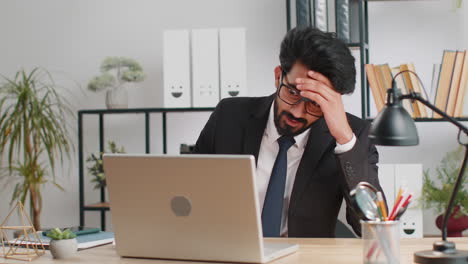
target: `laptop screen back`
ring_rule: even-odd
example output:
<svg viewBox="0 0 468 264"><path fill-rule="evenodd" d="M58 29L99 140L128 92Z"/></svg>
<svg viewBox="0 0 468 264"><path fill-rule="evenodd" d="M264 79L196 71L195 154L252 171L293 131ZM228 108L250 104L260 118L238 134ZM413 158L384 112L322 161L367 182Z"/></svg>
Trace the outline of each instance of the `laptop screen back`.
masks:
<svg viewBox="0 0 468 264"><path fill-rule="evenodd" d="M142 155L116 154L105 154L104 159L104 168L108 185L113 227L115 233L117 253L122 256L175 259L248 262L260 261L263 254L261 228L255 184L255 162L253 156L245 155L187 155L175 156L146 154Z"/></svg>

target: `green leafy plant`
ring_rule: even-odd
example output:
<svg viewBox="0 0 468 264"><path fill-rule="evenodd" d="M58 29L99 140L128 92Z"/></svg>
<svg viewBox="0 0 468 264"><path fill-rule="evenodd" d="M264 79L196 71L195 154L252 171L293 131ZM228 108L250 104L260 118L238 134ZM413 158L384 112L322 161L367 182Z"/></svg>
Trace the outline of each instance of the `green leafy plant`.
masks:
<svg viewBox="0 0 468 264"><path fill-rule="evenodd" d="M88 167L88 170L89 174L94 178L90 181L96 184L94 187L96 189L107 186L106 185L105 175L104 173L102 157L104 153L102 152L98 155L92 154L88 157L86 161L91 164L91 167ZM116 143L112 141L108 141L108 148L110 153L125 153L125 151L123 147L117 147Z"/></svg>
<svg viewBox="0 0 468 264"><path fill-rule="evenodd" d="M120 57L108 57L103 60L100 69L102 73L98 76L94 77L88 84L88 89L92 91L96 92L108 89L113 89L121 87L123 84L131 82L140 82L145 79L145 75L142 68L139 63L135 60L130 58Z"/></svg>
<svg viewBox="0 0 468 264"><path fill-rule="evenodd" d="M69 159L73 150L73 146L69 136L67 123L75 118L65 97L58 93L57 86L54 82L51 75L45 70L40 68L35 68L29 73L24 70L17 71L13 79L4 77L0 84L0 156L7 155L3 160L1 177L9 182L16 182L10 204L18 200L24 203L29 194L30 205L33 224L36 230L40 230L40 216L42 208L42 201L41 188L43 184L50 182L59 188L64 189L56 182L55 169L57 162L63 163L64 159Z"/></svg>
<svg viewBox="0 0 468 264"><path fill-rule="evenodd" d="M424 171L424 176L422 194L422 198L425 208L434 208L439 213L445 212L454 185L459 172L463 156L464 147L460 147L452 152L447 153L436 170L436 176L440 184L436 184L431 178L428 170ZM456 217L467 213L468 205L468 199L467 180L465 176L461 187L455 198L455 205L461 207ZM467 170L466 168L464 173L465 175Z"/></svg>
<svg viewBox="0 0 468 264"><path fill-rule="evenodd" d="M47 233L47 236L54 240L60 240L71 239L76 238L76 234L74 233L69 229L67 229L63 231L58 228L55 228L53 229Z"/></svg>

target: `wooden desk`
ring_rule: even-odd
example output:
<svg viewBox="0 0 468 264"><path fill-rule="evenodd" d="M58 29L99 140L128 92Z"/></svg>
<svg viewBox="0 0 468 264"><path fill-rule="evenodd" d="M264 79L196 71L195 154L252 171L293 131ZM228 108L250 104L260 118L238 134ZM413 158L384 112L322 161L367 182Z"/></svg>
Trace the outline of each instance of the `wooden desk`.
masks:
<svg viewBox="0 0 468 264"><path fill-rule="evenodd" d="M283 238L279 239L271 239L271 241L277 241L300 244L300 250L296 253L270 263L281 264L317 264L324 263L328 264L341 263L362 263L362 248L360 239L304 239ZM117 255L112 245L108 245L86 250L79 251L75 257L67 260L53 260L48 250L45 255L33 261L32 264L65 263L71 263L124 264L154 263L157 264L187 264L193 262L144 259L122 258ZM401 244L401 263L412 263L413 257L413 253L416 251L431 249L435 238L426 238L422 239L402 239ZM457 245L458 249L468 250L468 238L451 238L450 241L454 241ZM19 261L5 260L0 258L0 263L29 263Z"/></svg>

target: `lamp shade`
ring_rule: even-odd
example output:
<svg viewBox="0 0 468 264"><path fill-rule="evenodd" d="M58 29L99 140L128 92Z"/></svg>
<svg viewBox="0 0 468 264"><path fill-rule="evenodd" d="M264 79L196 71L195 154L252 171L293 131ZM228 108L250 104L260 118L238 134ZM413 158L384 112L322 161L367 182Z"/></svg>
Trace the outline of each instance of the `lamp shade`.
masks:
<svg viewBox="0 0 468 264"><path fill-rule="evenodd" d="M401 105L401 101L397 100L397 102L387 105L377 116L371 124L369 137L374 144L388 146L409 146L418 145L419 139L416 127L413 119Z"/></svg>

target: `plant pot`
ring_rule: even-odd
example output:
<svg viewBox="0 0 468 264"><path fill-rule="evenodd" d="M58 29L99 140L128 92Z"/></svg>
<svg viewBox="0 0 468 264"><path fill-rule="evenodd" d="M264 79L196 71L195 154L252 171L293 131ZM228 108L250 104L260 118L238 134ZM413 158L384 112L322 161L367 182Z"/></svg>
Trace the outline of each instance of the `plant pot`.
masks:
<svg viewBox="0 0 468 264"><path fill-rule="evenodd" d="M77 242L76 238L72 238L74 239L55 240L51 240L50 243L49 248L51 253L54 258L59 259L65 259L70 257L74 255L77 251Z"/></svg>
<svg viewBox="0 0 468 264"><path fill-rule="evenodd" d="M108 109L117 109L128 108L128 93L126 88L122 86L118 87L107 90L106 95L106 105Z"/></svg>
<svg viewBox="0 0 468 264"><path fill-rule="evenodd" d="M462 232L467 229L468 229L468 215L461 214L459 213L460 209L460 206L456 206L453 211L448 220L447 227L447 236L450 237L461 237L463 236ZM436 226L440 229L442 229L443 215L443 213L436 218Z"/></svg>

